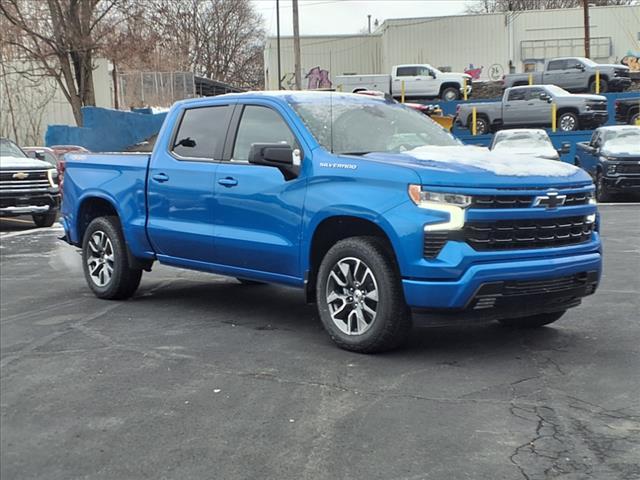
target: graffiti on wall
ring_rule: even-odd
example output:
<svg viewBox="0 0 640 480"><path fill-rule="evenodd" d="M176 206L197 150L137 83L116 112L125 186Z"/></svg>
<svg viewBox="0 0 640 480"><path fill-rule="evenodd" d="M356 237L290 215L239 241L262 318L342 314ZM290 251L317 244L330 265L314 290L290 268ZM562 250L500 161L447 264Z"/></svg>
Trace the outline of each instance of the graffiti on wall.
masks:
<svg viewBox="0 0 640 480"><path fill-rule="evenodd" d="M622 58L621 61L622 64L628 66L632 72L640 72L640 52L632 52L630 49L627 53L627 55Z"/></svg>
<svg viewBox="0 0 640 480"><path fill-rule="evenodd" d="M472 77L472 80L479 80L482 74L484 66L476 67L471 63L470 63L468 67L464 69L464 72Z"/></svg>
<svg viewBox="0 0 640 480"><path fill-rule="evenodd" d="M307 82L305 86L303 81L303 87L309 90L318 89L325 89L332 88L332 83L329 71L321 68L320 66L316 66L308 70L308 72L303 77ZM281 84L283 89L291 90L295 89L295 72L288 72L283 75L281 79Z"/></svg>

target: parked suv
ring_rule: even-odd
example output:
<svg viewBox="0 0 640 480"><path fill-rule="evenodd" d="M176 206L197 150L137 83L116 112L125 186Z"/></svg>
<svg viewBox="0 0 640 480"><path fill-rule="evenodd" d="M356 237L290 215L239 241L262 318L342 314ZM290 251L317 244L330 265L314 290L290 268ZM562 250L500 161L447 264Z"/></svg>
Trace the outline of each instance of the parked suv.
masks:
<svg viewBox="0 0 640 480"><path fill-rule="evenodd" d="M35 224L39 227L49 227L56 221L60 204L60 195L57 180L57 170L47 162L31 158L13 142L4 138L0 138L0 216L31 215Z"/></svg>

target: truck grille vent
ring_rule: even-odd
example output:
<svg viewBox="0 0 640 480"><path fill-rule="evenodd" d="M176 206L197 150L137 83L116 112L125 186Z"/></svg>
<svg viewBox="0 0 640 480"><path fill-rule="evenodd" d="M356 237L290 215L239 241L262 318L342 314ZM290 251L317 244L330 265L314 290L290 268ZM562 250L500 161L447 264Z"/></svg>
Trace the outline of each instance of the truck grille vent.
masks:
<svg viewBox="0 0 640 480"><path fill-rule="evenodd" d="M471 208L481 209L502 208L528 208L532 206L535 196L527 195L495 195L491 196L474 196L472 202ZM566 200L563 206L575 206L588 204L591 192L581 192L579 193L572 193L566 194Z"/></svg>
<svg viewBox="0 0 640 480"><path fill-rule="evenodd" d="M588 104L592 111L607 111L607 103L605 102L589 102Z"/></svg>
<svg viewBox="0 0 640 480"><path fill-rule="evenodd" d="M423 252L424 257L432 259L436 258L446 243L448 239L448 232L429 232L425 234Z"/></svg>
<svg viewBox="0 0 640 480"><path fill-rule="evenodd" d="M640 164L627 164L621 163L623 164L618 164L616 168L616 172L622 174L640 174Z"/></svg>
<svg viewBox="0 0 640 480"><path fill-rule="evenodd" d="M494 222L471 222L466 225L463 231L465 241L476 250L502 250L555 247L582 243L590 240L595 225L582 215L577 217L570 217L534 220L502 220Z"/></svg>
<svg viewBox="0 0 640 480"><path fill-rule="evenodd" d="M0 192L7 191L30 191L47 190L50 186L47 175L47 171L28 171L30 170L20 171L6 171L0 172Z"/></svg>

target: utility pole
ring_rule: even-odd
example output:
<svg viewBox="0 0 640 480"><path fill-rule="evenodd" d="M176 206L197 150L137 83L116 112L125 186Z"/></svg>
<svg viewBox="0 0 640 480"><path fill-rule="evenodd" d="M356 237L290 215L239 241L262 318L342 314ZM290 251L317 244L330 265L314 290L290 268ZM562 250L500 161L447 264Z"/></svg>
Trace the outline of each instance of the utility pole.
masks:
<svg viewBox="0 0 640 480"><path fill-rule="evenodd" d="M295 84L296 90L301 90L301 61L300 44L299 29L298 6L298 0L292 0L293 14L293 31L294 39L293 37L294 47L294 57L295 79Z"/></svg>
<svg viewBox="0 0 640 480"><path fill-rule="evenodd" d="M281 79L281 59L280 36L280 25L279 4L279 0L276 0L276 12L277 34L277 64L278 86L278 90L282 90Z"/></svg>
<svg viewBox="0 0 640 480"><path fill-rule="evenodd" d="M584 35L585 57L590 59L590 32L589 9L589 0L583 0L584 12Z"/></svg>
<svg viewBox="0 0 640 480"><path fill-rule="evenodd" d="M367 15L368 21L368 34L371 34L371 16L373 15L369 14Z"/></svg>

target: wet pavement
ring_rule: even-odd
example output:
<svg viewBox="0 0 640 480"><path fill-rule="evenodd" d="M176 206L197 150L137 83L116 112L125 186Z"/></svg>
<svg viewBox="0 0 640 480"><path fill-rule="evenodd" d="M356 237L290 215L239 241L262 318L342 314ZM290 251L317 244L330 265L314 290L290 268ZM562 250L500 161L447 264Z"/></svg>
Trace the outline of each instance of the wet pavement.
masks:
<svg viewBox="0 0 640 480"><path fill-rule="evenodd" d="M389 354L369 356L340 351L325 335L313 307L305 304L300 291L274 286L244 286L232 279L155 265L152 273L145 273L138 293L132 300L117 302L97 300L85 285L77 250L57 240L61 227L35 230L28 220L0 220L0 416L1 479L137 478L214 479L529 479L640 479L640 204L601 206L605 247L605 271L599 291L550 327L527 332L504 329L496 324L415 330L406 348Z"/></svg>

